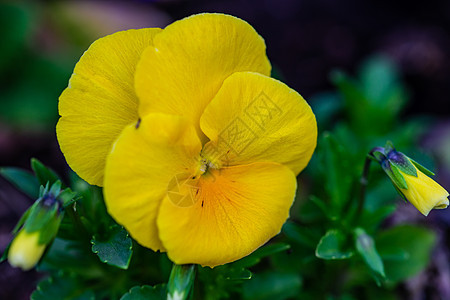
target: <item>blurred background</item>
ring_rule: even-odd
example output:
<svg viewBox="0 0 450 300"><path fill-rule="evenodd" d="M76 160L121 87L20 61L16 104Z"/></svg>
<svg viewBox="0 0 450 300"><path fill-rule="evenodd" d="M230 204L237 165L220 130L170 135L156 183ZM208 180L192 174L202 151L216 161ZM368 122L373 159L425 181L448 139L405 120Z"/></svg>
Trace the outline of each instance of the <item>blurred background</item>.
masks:
<svg viewBox="0 0 450 300"><path fill-rule="evenodd" d="M274 76L281 79L301 94L320 111L324 95L336 89L330 74L339 69L352 76L359 74L361 64L371 57L383 57L397 73L404 84L409 98L402 117L428 118L426 131L417 129L417 137L424 150L432 155L442 185L450 190L450 1L418 1L296 0L263 0L259 1L215 0L189 1L185 0L71 1L3 1L0 5L0 166L15 166L29 169L30 158L35 157L61 174L67 173L68 168L56 142L55 127L58 117L58 97L67 84L75 63L95 39L120 30L148 27L164 27L175 20L200 12L223 12L242 18L251 24L266 40L268 56L272 63ZM427 222L437 230L441 246L434 251L433 261L427 271L399 287L412 299L450 299L450 267L448 242L450 221L447 211L433 212ZM0 251L4 250L11 238L10 232L23 212L33 202L0 177ZM34 271L22 272L4 263L0 265L0 299L28 299L40 276ZM411 206L398 210L392 222L423 222Z"/></svg>

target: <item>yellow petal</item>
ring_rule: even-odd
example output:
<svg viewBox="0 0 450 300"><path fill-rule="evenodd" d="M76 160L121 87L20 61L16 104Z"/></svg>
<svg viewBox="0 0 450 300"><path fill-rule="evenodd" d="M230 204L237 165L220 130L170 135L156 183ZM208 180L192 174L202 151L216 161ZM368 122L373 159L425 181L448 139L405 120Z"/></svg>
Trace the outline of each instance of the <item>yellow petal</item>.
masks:
<svg viewBox="0 0 450 300"><path fill-rule="evenodd" d="M68 87L61 95L59 101L59 112L61 116L57 126L57 135L60 146L70 167L82 178L91 184L102 186L104 168L106 157L111 148L112 144L125 126L138 120L137 106L138 102L134 89L134 74L137 63L144 49L150 45L154 37L162 29L152 28L119 32L95 41L84 54L76 66Z"/></svg>
<svg viewBox="0 0 450 300"><path fill-rule="evenodd" d="M218 166L244 164L259 161L270 161L280 163L288 166L297 174L307 165L315 149L317 137L317 126L315 117L310 107L298 93L279 81L260 74L248 72L240 72L232 75L226 79L216 96L204 111L201 120L201 129L211 141L204 149L204 155Z"/></svg>
<svg viewBox="0 0 450 300"><path fill-rule="evenodd" d="M39 239L39 231L29 233L22 229L14 239L9 249L8 256L8 260L11 265L15 267L19 267L25 271L29 270L35 266L41 258L47 245L38 243Z"/></svg>
<svg viewBox="0 0 450 300"><path fill-rule="evenodd" d="M189 173L194 165L193 158L197 156L201 148L200 142L196 134L194 127L181 117L161 114L150 114L142 119L138 126L132 125L126 127L118 139L108 157L105 171L104 190L105 202L109 213L117 222L125 227L134 239L142 245L155 250L164 250L158 237L158 232L156 224L156 216L162 199L167 194L168 186L172 178L178 174Z"/></svg>
<svg viewBox="0 0 450 300"><path fill-rule="evenodd" d="M432 209L444 209L448 207L449 203L448 197L449 193L441 186L435 181L426 175L416 168L418 177L402 173L403 177L404 177L408 187L408 189L399 189L403 194L423 215L427 216Z"/></svg>
<svg viewBox="0 0 450 300"><path fill-rule="evenodd" d="M280 231L282 226L288 217L290 207L294 199L296 187L296 178L292 171L285 166L274 163L256 163L254 164L213 170L202 176L198 184L199 192L195 194L194 205L188 206L178 206L170 197L166 197L161 204L158 220L158 225L160 238L171 260L178 264L194 263L212 267L234 261L248 255L266 242Z"/></svg>
<svg viewBox="0 0 450 300"><path fill-rule="evenodd" d="M197 128L201 136L198 123L202 112L207 104L214 96L220 87L224 79L234 72L241 71L252 71L270 75L271 67L266 55L264 41L250 25L241 19L223 14L208 14L204 13L192 16L173 23L165 28L162 32L155 37L153 46L145 50L138 65L136 73L136 91L140 100L139 112L141 116L151 112L160 112L187 116Z"/></svg>

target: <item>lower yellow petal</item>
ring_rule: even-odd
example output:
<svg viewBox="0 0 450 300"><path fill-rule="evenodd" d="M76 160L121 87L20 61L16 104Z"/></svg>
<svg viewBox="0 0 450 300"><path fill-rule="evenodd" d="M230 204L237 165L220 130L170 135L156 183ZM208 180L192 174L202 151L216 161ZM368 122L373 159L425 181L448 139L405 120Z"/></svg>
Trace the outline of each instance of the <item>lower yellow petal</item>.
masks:
<svg viewBox="0 0 450 300"><path fill-rule="evenodd" d="M403 194L423 215L427 216L432 209L444 209L448 207L449 203L448 197L449 193L441 186L435 181L426 175L416 168L418 177L406 174L402 174L407 184L408 189L399 189Z"/></svg>
<svg viewBox="0 0 450 300"><path fill-rule="evenodd" d="M317 137L317 126L314 114L305 100L296 92L281 82L274 79L257 73L245 72L238 72L228 77L215 97L206 108L201 118L201 128L211 141L205 148L202 154L209 160L213 161L221 160L216 165L233 165L246 164L259 161L277 162L288 166L297 174L307 165L315 149Z"/></svg>
<svg viewBox="0 0 450 300"><path fill-rule="evenodd" d="M218 170L211 170L202 176L198 184L198 192L192 193L194 199L191 206L179 206L170 197L166 197L161 204L158 220L159 236L171 260L178 264L194 263L212 267L234 261L248 255L266 242L280 231L282 226L288 217L290 207L294 199L296 187L296 178L292 171L285 166L274 163L256 163L254 164L225 168Z"/></svg>
<svg viewBox="0 0 450 300"><path fill-rule="evenodd" d="M93 43L77 64L68 86L61 95L59 101L59 112L61 116L57 126L57 136L62 151L70 167L82 178L91 184L102 186L103 180L103 175L106 158L114 141L125 126L138 120L138 101L134 89L134 74L136 66L141 54L145 48L152 44L153 37L162 29L153 28L136 30L122 31L100 39Z"/></svg>
<svg viewBox="0 0 450 300"><path fill-rule="evenodd" d="M115 220L126 228L133 238L142 245L155 250L164 250L158 236L158 232L156 224L156 217L161 201L167 193L168 187L171 181L176 175L191 172L194 165L193 158L197 156L202 146L193 126L181 117L161 114L150 114L142 119L138 126L132 125L126 127L118 139L108 157L105 172L104 189L105 201L108 211Z"/></svg>

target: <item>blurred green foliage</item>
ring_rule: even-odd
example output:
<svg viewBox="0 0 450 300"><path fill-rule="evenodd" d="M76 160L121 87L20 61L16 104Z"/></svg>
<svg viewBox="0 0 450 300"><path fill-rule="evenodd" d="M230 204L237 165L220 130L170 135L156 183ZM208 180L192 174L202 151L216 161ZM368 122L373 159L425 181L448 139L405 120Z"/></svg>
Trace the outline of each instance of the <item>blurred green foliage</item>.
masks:
<svg viewBox="0 0 450 300"><path fill-rule="evenodd" d="M0 28L2 39L0 50L0 120L12 126L29 130L49 130L54 128L58 117L57 106L57 100L62 90L66 87L75 62L82 52L81 47L75 44L70 44L65 41L78 32L67 30L59 33L44 29L49 23L65 20L63 15L53 13L58 7L50 5L44 6L32 1L0 2ZM87 46L89 42L86 36L82 47Z"/></svg>

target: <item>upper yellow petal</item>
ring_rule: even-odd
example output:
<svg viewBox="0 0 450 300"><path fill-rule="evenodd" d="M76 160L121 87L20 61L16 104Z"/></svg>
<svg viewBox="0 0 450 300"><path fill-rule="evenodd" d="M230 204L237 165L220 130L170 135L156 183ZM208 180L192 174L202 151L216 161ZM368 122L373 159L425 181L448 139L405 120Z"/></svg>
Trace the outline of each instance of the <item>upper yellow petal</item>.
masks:
<svg viewBox="0 0 450 300"><path fill-rule="evenodd" d="M194 263L212 267L234 261L248 255L266 242L280 231L289 214L289 210L295 196L296 184L296 178L292 171L282 165L274 163L256 163L254 164L213 170L202 176L198 184L198 190L191 195L195 198L192 206L180 206L169 197L165 198L161 205L157 221L160 238L171 260L178 264Z"/></svg>
<svg viewBox="0 0 450 300"><path fill-rule="evenodd" d="M201 136L198 123L203 110L217 92L225 79L234 72L241 71L252 71L270 75L271 67L266 55L264 41L250 25L244 21L232 16L221 14L209 14L205 13L192 16L173 23L165 28L162 32L155 37L153 46L145 50L138 65L136 73L136 91L140 99L139 112L141 116L151 112L161 112L186 116L192 121Z"/></svg>
<svg viewBox="0 0 450 300"><path fill-rule="evenodd" d="M77 64L68 86L61 95L59 101L59 112L61 116L57 126L57 136L62 151L70 167L82 178L91 184L102 186L106 157L114 141L125 126L138 120L138 100L134 90L134 76L136 65L144 49L151 45L154 36L162 30L155 28L123 31L100 39L94 42L81 58Z"/></svg>
<svg viewBox="0 0 450 300"><path fill-rule="evenodd" d="M403 173L408 189L399 189L403 194L423 215L427 216L432 209L443 209L448 207L449 203L448 197L449 193L441 186L435 181L426 175L416 168L417 172L417 177Z"/></svg>
<svg viewBox="0 0 450 300"><path fill-rule="evenodd" d="M257 73L241 72L232 75L226 79L216 96L206 108L201 118L201 129L211 141L204 147L202 154L211 160L218 168L222 165L236 165L262 161L271 161L287 165L297 174L307 165L315 149L317 138L317 126L315 117L309 105L298 93L279 81Z"/></svg>
<svg viewBox="0 0 450 300"><path fill-rule="evenodd" d="M158 236L158 231L156 225L156 218L161 201L167 193L170 182L176 175L194 171L194 165L193 158L197 156L201 148L201 144L192 125L182 117L162 114L150 114L142 119L138 125L131 125L125 128L115 144L107 160L105 172L104 188L105 202L109 213L117 222L125 227L134 239L142 245L155 250L164 250Z"/></svg>

